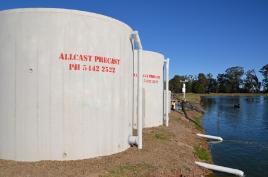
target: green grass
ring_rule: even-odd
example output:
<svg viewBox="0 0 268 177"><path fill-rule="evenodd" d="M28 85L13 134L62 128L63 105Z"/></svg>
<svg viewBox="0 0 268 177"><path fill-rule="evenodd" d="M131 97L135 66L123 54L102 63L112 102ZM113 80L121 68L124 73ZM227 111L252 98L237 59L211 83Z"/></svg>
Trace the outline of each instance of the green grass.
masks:
<svg viewBox="0 0 268 177"><path fill-rule="evenodd" d="M203 131L202 120L202 118L200 117L194 117L193 119L195 123L196 124L194 124L196 129L200 131Z"/></svg>
<svg viewBox="0 0 268 177"><path fill-rule="evenodd" d="M200 94L188 93L186 95L186 100L189 102L194 103L198 103L196 104L200 103L201 99L200 95L201 96Z"/></svg>
<svg viewBox="0 0 268 177"><path fill-rule="evenodd" d="M201 99L201 96L268 96L268 93L218 93L202 94L190 93L186 93L186 100L192 103L200 103ZM182 98L182 94L178 93L176 97L178 98Z"/></svg>
<svg viewBox="0 0 268 177"><path fill-rule="evenodd" d="M169 141L176 136L172 133L170 132L168 132L165 128L161 128L161 129L156 131L156 133L154 133L154 138L161 141Z"/></svg>
<svg viewBox="0 0 268 177"><path fill-rule="evenodd" d="M106 175L102 177L144 177L149 176L149 174L153 169L154 168L150 165L145 163L140 163L138 164L128 164L122 165L110 171L108 171L110 172Z"/></svg>
<svg viewBox="0 0 268 177"><path fill-rule="evenodd" d="M268 93L211 93L209 94L199 94L202 96L268 96Z"/></svg>
<svg viewBox="0 0 268 177"><path fill-rule="evenodd" d="M194 152L197 157L201 160L209 161L207 160L209 160L209 154L208 150L207 150L200 145L196 146L194 146Z"/></svg>
<svg viewBox="0 0 268 177"><path fill-rule="evenodd" d="M180 118L179 117L175 117L174 120L175 122L180 123Z"/></svg>

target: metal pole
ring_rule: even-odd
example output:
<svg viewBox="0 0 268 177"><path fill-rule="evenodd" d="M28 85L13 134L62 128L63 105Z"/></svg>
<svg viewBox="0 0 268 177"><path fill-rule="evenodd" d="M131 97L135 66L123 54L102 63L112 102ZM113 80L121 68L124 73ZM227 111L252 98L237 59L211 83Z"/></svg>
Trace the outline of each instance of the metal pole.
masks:
<svg viewBox="0 0 268 177"><path fill-rule="evenodd" d="M183 95L183 100L186 101L186 82L188 82L188 80L183 80L185 81L181 81L179 82L183 83L182 91Z"/></svg>
<svg viewBox="0 0 268 177"><path fill-rule="evenodd" d="M143 127L142 122L143 122L142 107L142 78L143 80L142 73L142 49L139 49L138 52L138 123L137 121L138 125L138 149L142 149L142 131Z"/></svg>
<svg viewBox="0 0 268 177"><path fill-rule="evenodd" d="M166 93L165 93L166 95L165 100L166 98L165 103L166 101L165 112L165 125L168 126L169 122L169 116L168 111L169 113L168 106L169 108L168 104L169 106L168 99L169 95L168 97L169 89L169 58L167 58L166 61L166 66L165 64L166 68L166 75L165 73L166 77L166 84L165 82L166 86Z"/></svg>

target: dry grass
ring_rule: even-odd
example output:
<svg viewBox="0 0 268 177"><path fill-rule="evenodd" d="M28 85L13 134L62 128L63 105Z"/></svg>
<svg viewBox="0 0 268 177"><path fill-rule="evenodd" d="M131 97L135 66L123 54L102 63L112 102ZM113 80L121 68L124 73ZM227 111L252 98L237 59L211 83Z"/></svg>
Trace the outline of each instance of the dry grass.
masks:
<svg viewBox="0 0 268 177"><path fill-rule="evenodd" d="M188 93L186 95L186 100L192 103L196 103L196 104L200 103L201 99L201 96L268 96L268 93L216 93L204 94ZM177 99L178 98L182 98L182 94L176 94Z"/></svg>
<svg viewBox="0 0 268 177"><path fill-rule="evenodd" d="M135 177L161 177L194 176L198 177L208 173L208 171L196 166L194 162L198 159L198 155L201 152L196 152L194 147L202 143L202 147L206 149L207 145L206 141L197 137L195 133L199 132L192 123L185 119L184 115L176 112L171 112L170 117L170 122L169 127L162 126L153 128L145 128L143 132L143 149L138 151L137 147L132 147L123 152L108 156L89 159L69 161L53 161L27 162L20 162L0 160L0 177L20 177L24 176L31 177L69 177L73 176L80 177L96 177L100 176L105 177L122 177L126 176ZM200 113L192 111L189 111L189 116L193 118L201 115Z"/></svg>
<svg viewBox="0 0 268 177"><path fill-rule="evenodd" d="M108 172L108 174L103 176L104 177L146 177L150 176L150 170L151 172L154 168L150 165L145 163L140 163L138 164L127 164L121 165L115 168Z"/></svg>

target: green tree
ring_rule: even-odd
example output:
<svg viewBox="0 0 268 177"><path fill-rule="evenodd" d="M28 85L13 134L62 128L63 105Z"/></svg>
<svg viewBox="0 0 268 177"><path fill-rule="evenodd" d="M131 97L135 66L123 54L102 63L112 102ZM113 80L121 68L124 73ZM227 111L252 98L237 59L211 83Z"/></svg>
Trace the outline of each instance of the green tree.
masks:
<svg viewBox="0 0 268 177"><path fill-rule="evenodd" d="M171 92L176 93L181 93L182 87L182 85L180 81L185 80L185 76L175 75L169 82L169 87L171 91Z"/></svg>
<svg viewBox="0 0 268 177"><path fill-rule="evenodd" d="M191 75L182 76L180 75L175 75L169 82L169 87L172 92L177 93L181 93L182 91L182 85L181 81L187 80L188 82L186 84L186 88L187 92L192 92L192 84L194 77Z"/></svg>
<svg viewBox="0 0 268 177"><path fill-rule="evenodd" d="M192 75L187 75L186 78L188 81L186 84L186 91L188 92L192 92L192 86L194 78L194 76Z"/></svg>
<svg viewBox="0 0 268 177"><path fill-rule="evenodd" d="M244 71L243 67L237 66L233 67L227 68L225 72L226 73L225 77L226 75L227 82L225 83L226 91L229 92L233 92L235 93L240 91L240 84L244 83L243 82L241 78L243 76L244 72Z"/></svg>
<svg viewBox="0 0 268 177"><path fill-rule="evenodd" d="M250 93L254 93L259 92L260 88L260 84L257 76L254 69L250 70L249 70L245 73L246 77L244 83L244 88L246 92Z"/></svg>
<svg viewBox="0 0 268 177"><path fill-rule="evenodd" d="M226 74L218 74L217 79L217 92L224 93L228 92L227 89L227 81Z"/></svg>
<svg viewBox="0 0 268 177"><path fill-rule="evenodd" d="M192 86L192 91L195 93L203 93L207 92L208 81L205 74L203 73L199 73L198 76L198 80L194 80Z"/></svg>
<svg viewBox="0 0 268 177"><path fill-rule="evenodd" d="M264 79L262 81L263 88L264 92L268 92L268 64L265 65L261 68L259 72L263 75Z"/></svg>
<svg viewBox="0 0 268 177"><path fill-rule="evenodd" d="M213 92L213 93L217 92L217 80L212 77L214 76L210 73L206 75L208 84L207 89L208 92Z"/></svg>

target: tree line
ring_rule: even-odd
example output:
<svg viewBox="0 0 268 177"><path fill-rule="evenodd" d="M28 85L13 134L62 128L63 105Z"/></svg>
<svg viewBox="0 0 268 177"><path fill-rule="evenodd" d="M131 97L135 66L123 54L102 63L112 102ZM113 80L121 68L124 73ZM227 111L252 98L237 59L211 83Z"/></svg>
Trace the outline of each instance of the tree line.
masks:
<svg viewBox="0 0 268 177"><path fill-rule="evenodd" d="M196 76L190 75L180 76L182 75L175 75L169 82L170 90L175 93L181 93L182 85L181 81L187 80L186 86L187 92L200 93L259 93L261 92L268 93L268 64L265 64L259 71L262 75L264 79L263 80L259 80L254 69L249 70L245 71L243 67L238 66L227 68L224 73L219 73L215 79L211 73L208 74L200 73Z"/></svg>

